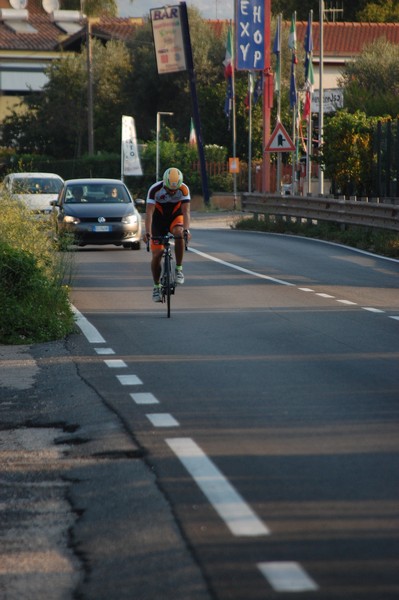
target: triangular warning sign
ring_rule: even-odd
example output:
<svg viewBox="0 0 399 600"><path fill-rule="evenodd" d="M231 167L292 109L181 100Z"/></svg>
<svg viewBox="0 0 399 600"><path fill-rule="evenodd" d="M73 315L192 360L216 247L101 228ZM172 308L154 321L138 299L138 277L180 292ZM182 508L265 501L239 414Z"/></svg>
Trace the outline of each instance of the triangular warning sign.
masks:
<svg viewBox="0 0 399 600"><path fill-rule="evenodd" d="M265 148L265 151L272 152L291 152L295 150L295 147L289 135L283 125L279 122L278 122Z"/></svg>

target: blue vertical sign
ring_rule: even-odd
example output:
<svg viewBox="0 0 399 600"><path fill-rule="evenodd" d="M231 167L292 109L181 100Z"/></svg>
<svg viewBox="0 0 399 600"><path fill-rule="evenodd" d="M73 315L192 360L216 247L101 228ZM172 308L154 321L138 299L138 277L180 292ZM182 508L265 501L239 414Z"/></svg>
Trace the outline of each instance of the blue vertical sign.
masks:
<svg viewBox="0 0 399 600"><path fill-rule="evenodd" d="M265 44L264 34L265 30L265 19L264 8L265 0L236 0L236 49L237 63L236 68L239 70L247 70L249 71L265 69L265 54L264 50Z"/></svg>

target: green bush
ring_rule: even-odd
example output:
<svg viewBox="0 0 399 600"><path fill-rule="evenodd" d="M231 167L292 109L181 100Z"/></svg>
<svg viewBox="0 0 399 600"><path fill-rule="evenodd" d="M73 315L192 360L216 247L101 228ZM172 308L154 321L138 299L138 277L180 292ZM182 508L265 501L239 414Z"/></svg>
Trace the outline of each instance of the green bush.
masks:
<svg viewBox="0 0 399 600"><path fill-rule="evenodd" d="M49 341L62 338L74 329L74 319L69 300L68 285L72 276L72 262L70 253L57 253L52 237L51 221L38 219L32 212L2 192L1 196L0 243L0 344L24 344Z"/></svg>

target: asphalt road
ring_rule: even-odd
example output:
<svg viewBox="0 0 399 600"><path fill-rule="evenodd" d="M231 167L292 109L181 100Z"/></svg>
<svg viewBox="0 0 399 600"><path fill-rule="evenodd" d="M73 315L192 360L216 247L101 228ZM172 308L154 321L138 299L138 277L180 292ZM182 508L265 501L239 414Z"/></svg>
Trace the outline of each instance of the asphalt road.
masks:
<svg viewBox="0 0 399 600"><path fill-rule="evenodd" d="M209 228L202 223L193 228L192 248L185 261L186 282L173 298L171 319L167 319L165 306L152 304L148 253L111 248L82 248L76 253L77 267L72 298L86 336L73 336L69 346L81 378L122 422L171 511L192 560L190 575L201 573L205 591L198 580L190 599L205 593L218 600L246 600L303 597L318 600L391 600L399 598L399 411L399 263L338 246L300 238ZM154 573L172 566L147 555ZM161 529L157 540L163 559L168 555ZM174 561L176 572L181 571L179 553Z"/></svg>

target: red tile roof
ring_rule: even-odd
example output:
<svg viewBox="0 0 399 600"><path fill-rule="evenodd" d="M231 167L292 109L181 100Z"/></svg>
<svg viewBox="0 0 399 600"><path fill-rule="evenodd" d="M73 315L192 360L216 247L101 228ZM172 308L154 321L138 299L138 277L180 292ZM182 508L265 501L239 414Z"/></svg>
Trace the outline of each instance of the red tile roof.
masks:
<svg viewBox="0 0 399 600"><path fill-rule="evenodd" d="M364 46L383 36L392 43L399 44L399 23L366 23L338 22L338 23L324 23L324 52L325 56L341 58L353 56L359 54ZM16 50L55 51L60 48L60 43L66 40L71 40L81 37L80 32L70 37L52 21L50 15L44 11L41 0L28 0L29 22L37 31L37 33L16 33L7 26L4 22L0 20L0 50ZM132 37L138 26L142 23L142 19L136 19L108 17L93 20L92 29L94 35L106 39L116 38L126 41ZM209 23L219 36L225 35L226 25L230 22L219 20L210 20ZM303 46L307 23L300 20L297 24L297 32L298 46ZM317 57L319 50L319 23L313 22L314 53ZM8 0L0 0L0 8L11 8ZM289 28L290 23L286 22L283 27Z"/></svg>
<svg viewBox="0 0 399 600"><path fill-rule="evenodd" d="M358 55L362 50L364 46L382 37L394 44L399 44L399 23L370 23L348 22L338 22L334 23L324 23L323 33L324 41L324 52L325 56L347 57ZM303 47L307 25L307 21L297 21L297 43L298 47ZM211 20L210 23L217 35L221 36L226 34L226 27L230 21L222 20ZM312 29L314 48L314 54L318 56L319 50L319 23L314 21ZM284 27L288 32L291 23L285 22Z"/></svg>
<svg viewBox="0 0 399 600"><path fill-rule="evenodd" d="M382 37L391 43L395 44L399 44L399 23L376 23L341 22L337 23L324 23L323 32L323 40L324 54L338 57L359 55L362 51L363 47L373 42ZM319 22L314 22L312 30L314 47L314 54L319 54L320 36ZM298 44L303 46L307 24L307 22L297 22L297 40ZM286 23L286 27L289 28L290 24Z"/></svg>
<svg viewBox="0 0 399 600"><path fill-rule="evenodd" d="M8 27L4 21L0 21L0 50L11 50L54 51L59 50L61 42L74 36L68 35L53 22L50 15L43 9L41 0L28 0L28 7L29 16L28 21L37 31L37 33L17 33ZM93 20L92 30L94 35L107 39L115 38L127 41L133 34L137 27L142 23L141 19L118 18L112 17L100 17L102 18ZM0 8L11 8L7 0L0 0ZM81 21L82 29L85 21ZM80 36L80 32L76 35Z"/></svg>

